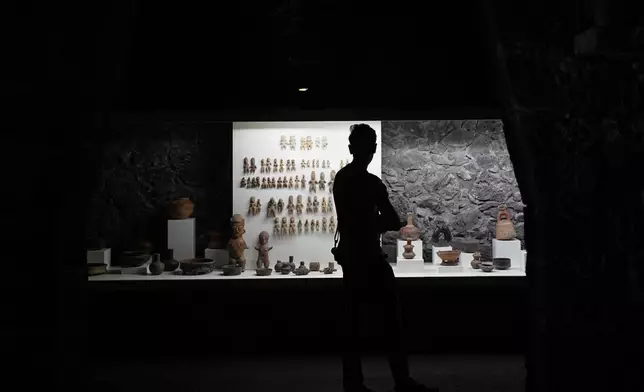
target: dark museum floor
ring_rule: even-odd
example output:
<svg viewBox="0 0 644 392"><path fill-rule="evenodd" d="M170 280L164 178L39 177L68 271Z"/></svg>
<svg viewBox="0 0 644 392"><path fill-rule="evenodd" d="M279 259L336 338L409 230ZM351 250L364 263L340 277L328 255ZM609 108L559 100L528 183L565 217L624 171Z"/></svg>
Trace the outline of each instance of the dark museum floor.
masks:
<svg viewBox="0 0 644 392"><path fill-rule="evenodd" d="M247 391L260 392L267 391L296 392L341 391L339 359L331 357L310 358L306 357L212 360L145 363L141 362L121 363L117 365L98 365L90 389L96 392L111 391L215 391L219 392L236 391ZM412 372L415 378L429 386L438 386L442 392L470 391L475 392L513 392L524 391L525 368L522 356L451 356L442 355L438 356L411 356ZM393 385L385 358L369 357L364 360L364 371L367 385L377 391L390 391Z"/></svg>

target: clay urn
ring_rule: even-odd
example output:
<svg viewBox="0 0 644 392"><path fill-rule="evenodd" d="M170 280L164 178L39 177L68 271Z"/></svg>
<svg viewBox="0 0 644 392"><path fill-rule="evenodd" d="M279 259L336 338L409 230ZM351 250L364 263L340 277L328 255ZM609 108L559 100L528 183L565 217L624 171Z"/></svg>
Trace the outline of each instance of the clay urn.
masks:
<svg viewBox="0 0 644 392"><path fill-rule="evenodd" d="M516 233L508 211L506 206L502 204L499 206L497 214L496 231L496 240L512 240L516 238Z"/></svg>
<svg viewBox="0 0 644 392"><path fill-rule="evenodd" d="M151 264L149 266L149 270L152 275L158 275L162 274L165 269L165 265L160 259L160 255L156 252L153 256L153 260Z"/></svg>
<svg viewBox="0 0 644 392"><path fill-rule="evenodd" d="M194 203L188 198L181 198L174 201L170 204L169 210L171 219L185 219L189 218L192 214L194 210Z"/></svg>
<svg viewBox="0 0 644 392"><path fill-rule="evenodd" d="M403 227L399 231L400 239L407 241L417 241L420 237L420 232L418 228L413 225L413 215L410 211L407 214L407 225Z"/></svg>

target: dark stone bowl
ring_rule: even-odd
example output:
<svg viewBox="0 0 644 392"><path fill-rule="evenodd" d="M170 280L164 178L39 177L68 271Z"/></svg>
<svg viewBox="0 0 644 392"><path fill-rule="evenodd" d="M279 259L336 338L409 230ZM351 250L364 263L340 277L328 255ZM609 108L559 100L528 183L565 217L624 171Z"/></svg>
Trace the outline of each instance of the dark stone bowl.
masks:
<svg viewBox="0 0 644 392"><path fill-rule="evenodd" d="M283 268L280 270L281 274L286 275L290 274L291 273L291 269L287 267L288 268Z"/></svg>
<svg viewBox="0 0 644 392"><path fill-rule="evenodd" d="M225 276L236 276L241 275L242 271L242 270L241 266L229 265L224 265L222 268L224 277Z"/></svg>
<svg viewBox="0 0 644 392"><path fill-rule="evenodd" d="M271 275L273 270L269 268L262 268L256 270L256 275L259 276L266 276Z"/></svg>
<svg viewBox="0 0 644 392"><path fill-rule="evenodd" d="M509 258L494 258L493 261L494 267L499 270L506 270L510 268L511 264L511 259Z"/></svg>
<svg viewBox="0 0 644 392"><path fill-rule="evenodd" d="M492 272L494 269L495 268L493 263L489 262L481 262L480 267L480 269L484 272Z"/></svg>
<svg viewBox="0 0 644 392"><path fill-rule="evenodd" d="M184 275L201 275L211 273L215 267L215 263L212 259L198 258L183 260L179 263Z"/></svg>
<svg viewBox="0 0 644 392"><path fill-rule="evenodd" d="M163 265L164 263L165 269L163 270L170 272L175 271L179 266L179 262L176 260L162 260Z"/></svg>

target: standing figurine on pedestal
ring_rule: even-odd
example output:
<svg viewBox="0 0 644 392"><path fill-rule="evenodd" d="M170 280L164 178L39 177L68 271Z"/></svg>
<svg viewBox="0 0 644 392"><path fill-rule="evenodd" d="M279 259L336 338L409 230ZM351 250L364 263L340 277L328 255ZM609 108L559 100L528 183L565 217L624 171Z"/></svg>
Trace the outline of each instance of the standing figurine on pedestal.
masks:
<svg viewBox="0 0 644 392"><path fill-rule="evenodd" d="M266 166L265 164L265 160L262 158L260 161L260 171L261 173L265 173L266 169L265 171Z"/></svg>
<svg viewBox="0 0 644 392"><path fill-rule="evenodd" d="M284 172L284 163L283 159L280 159L279 168L279 172Z"/></svg>
<svg viewBox="0 0 644 392"><path fill-rule="evenodd" d="M496 227L496 240L512 240L516 238L516 232L513 225L508 211L506 205L502 204L498 207Z"/></svg>
<svg viewBox="0 0 644 392"><path fill-rule="evenodd" d="M258 251L257 265L257 269L268 269L270 265L269 258L269 251L273 249L273 246L268 247L269 233L263 230L259 235L258 241L259 245L254 248Z"/></svg>
<svg viewBox="0 0 644 392"><path fill-rule="evenodd" d="M244 271L246 263L244 252L248 247L243 238L243 234L245 233L245 221L242 215L236 214L231 218L232 234L227 246L229 253L229 265L238 266Z"/></svg>

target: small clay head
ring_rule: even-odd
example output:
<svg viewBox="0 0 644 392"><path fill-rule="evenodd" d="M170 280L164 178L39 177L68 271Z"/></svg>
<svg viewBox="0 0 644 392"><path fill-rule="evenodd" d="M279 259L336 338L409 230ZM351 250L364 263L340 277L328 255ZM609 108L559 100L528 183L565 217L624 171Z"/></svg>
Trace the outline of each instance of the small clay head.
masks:
<svg viewBox="0 0 644 392"><path fill-rule="evenodd" d="M255 165L255 158L253 158L255 157L251 158L250 163L251 161L251 165Z"/></svg>
<svg viewBox="0 0 644 392"><path fill-rule="evenodd" d="M325 176L324 172L321 172L320 175L320 180L323 181L325 180Z"/></svg>
<svg viewBox="0 0 644 392"><path fill-rule="evenodd" d="M264 245L268 243L269 237L269 233L265 231L262 231L259 235L259 241L260 245Z"/></svg>
<svg viewBox="0 0 644 392"><path fill-rule="evenodd" d="M245 221L242 215L238 214L236 214L231 218L231 222L233 237L237 238L240 236L245 233Z"/></svg>

